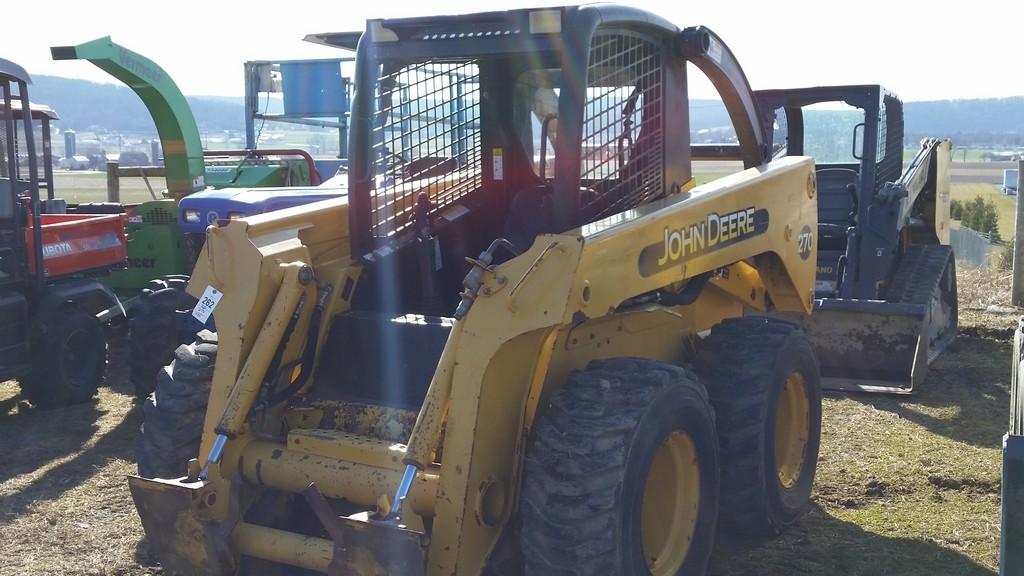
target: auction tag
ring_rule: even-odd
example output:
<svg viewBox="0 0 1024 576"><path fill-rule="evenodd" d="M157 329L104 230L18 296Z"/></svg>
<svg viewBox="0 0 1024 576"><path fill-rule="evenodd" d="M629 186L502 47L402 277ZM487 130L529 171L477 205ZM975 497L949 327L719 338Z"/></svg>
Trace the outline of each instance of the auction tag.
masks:
<svg viewBox="0 0 1024 576"><path fill-rule="evenodd" d="M201 322L205 324L208 319L218 304L223 295L220 291L211 286L207 286L203 294L192 312L192 316Z"/></svg>

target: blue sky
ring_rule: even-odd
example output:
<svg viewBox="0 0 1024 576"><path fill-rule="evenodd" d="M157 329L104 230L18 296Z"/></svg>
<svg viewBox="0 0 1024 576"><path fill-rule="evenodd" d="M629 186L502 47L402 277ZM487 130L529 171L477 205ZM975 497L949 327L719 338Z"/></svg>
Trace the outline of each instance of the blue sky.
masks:
<svg viewBox="0 0 1024 576"><path fill-rule="evenodd" d="M626 2L660 14L681 27L702 24L714 29L737 54L753 86L758 89L841 83L882 83L908 100L1024 96L1024 2L1010 0L948 3L895 0L746 2L694 1ZM0 55L24 65L31 73L83 78L108 83L113 79L85 62L52 62L48 46L80 43L104 35L153 59L172 75L186 94L242 95L242 64L245 60L330 57L343 53L301 41L310 32L361 30L367 18L427 15L564 4L539 0L520 3L457 0L409 1L324 1L294 0L276 3L178 0L50 1L41 12L38 3L10 0L5 5L5 23L31 22L31 25L6 27ZM695 83L690 92L696 97L713 97L709 84Z"/></svg>

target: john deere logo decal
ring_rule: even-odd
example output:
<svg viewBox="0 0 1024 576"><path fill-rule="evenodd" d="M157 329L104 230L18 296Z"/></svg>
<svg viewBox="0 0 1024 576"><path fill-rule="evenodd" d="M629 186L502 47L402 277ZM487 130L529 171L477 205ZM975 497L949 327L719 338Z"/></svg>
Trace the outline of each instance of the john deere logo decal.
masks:
<svg viewBox="0 0 1024 576"><path fill-rule="evenodd" d="M697 256L717 250L764 233L769 226L769 212L764 209L757 209L753 206L722 215L713 212L707 215L702 221L678 228L664 227L662 241L647 246L642 250L639 259L639 270L642 276L649 276Z"/></svg>

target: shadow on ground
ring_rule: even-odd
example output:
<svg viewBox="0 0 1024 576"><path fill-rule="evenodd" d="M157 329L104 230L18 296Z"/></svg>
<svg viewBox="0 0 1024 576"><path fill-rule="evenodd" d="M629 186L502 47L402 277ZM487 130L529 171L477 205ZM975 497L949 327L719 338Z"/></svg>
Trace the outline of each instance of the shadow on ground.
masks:
<svg viewBox="0 0 1024 576"><path fill-rule="evenodd" d="M0 401L9 410L0 412L0 452L4 459L0 472L0 484L25 474L31 474L59 460L73 456L47 470L22 486L5 491L0 501L0 524L11 522L35 502L57 500L66 492L90 478L111 459L133 460L135 443L141 420L140 412L131 406L132 399L123 395L131 392L125 376L127 365L123 338L117 338L110 341L108 382L112 384L111 389L122 394L109 394L104 402L118 402L116 406L102 405L95 399L87 403L48 410L25 408L20 395L13 395ZM102 433L99 422L109 411L126 414L121 420ZM8 413L17 404L17 412Z"/></svg>
<svg viewBox="0 0 1024 576"><path fill-rule="evenodd" d="M4 496L0 501L0 524L12 521L27 510L29 506L42 501L51 501L59 499L64 493L80 485L92 476L112 459L133 459L135 442L140 424L136 411L132 411L126 418L105 434L93 445L66 461L50 469L23 487ZM32 458L18 466L21 468L35 470L42 461ZM80 446L83 440L75 440Z"/></svg>
<svg viewBox="0 0 1024 576"><path fill-rule="evenodd" d="M735 538L719 537L712 558L710 576L780 576L822 574L841 576L925 576L946 575L969 576L993 576L995 572L954 551L929 541L885 536L863 530L858 525L835 518L816 505L797 525L779 537L766 542L741 541Z"/></svg>
<svg viewBox="0 0 1024 576"><path fill-rule="evenodd" d="M1010 360L1013 338L1013 330L973 326L961 329L960 336L932 365L925 382L910 396L850 393L849 398L881 410L891 412L932 432L950 439L979 447L999 448L1006 430L1008 417L1003 417L1008 409L1011 372ZM930 409L944 409L953 408L957 413L951 417L939 418L926 413Z"/></svg>
<svg viewBox="0 0 1024 576"><path fill-rule="evenodd" d="M0 469L0 484L19 475L30 473L45 465L82 449L99 428L96 421L102 414L94 401L87 404L50 410L27 409L20 407L17 413L0 416L0 453L5 454L5 463ZM15 396L3 402L12 405L23 402L20 396Z"/></svg>

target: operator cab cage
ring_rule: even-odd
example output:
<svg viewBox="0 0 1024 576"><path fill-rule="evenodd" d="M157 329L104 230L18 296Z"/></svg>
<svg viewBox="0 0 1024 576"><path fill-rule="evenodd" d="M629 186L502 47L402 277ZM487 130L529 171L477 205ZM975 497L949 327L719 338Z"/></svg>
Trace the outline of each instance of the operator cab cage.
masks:
<svg viewBox="0 0 1024 576"><path fill-rule="evenodd" d="M760 91L756 93L764 119L764 127L775 155L809 155L815 157L818 194L818 278L815 295L823 297L843 295L877 299L881 278L889 269L878 260L877 248L889 250L900 228L895 223L891 230L879 223L879 214L871 221L871 211L885 184L900 180L903 170L904 124L902 102L896 94L878 85L848 85ZM868 255L878 264L869 270L859 267L860 260ZM836 104L849 106L852 110L836 110ZM849 271L850 282L842 280Z"/></svg>
<svg viewBox="0 0 1024 576"><path fill-rule="evenodd" d="M858 133L854 135L850 157L858 161L850 167L859 171L862 180L878 191L885 182L896 182L902 173L904 125L901 99L893 92L878 85L847 85L778 90L761 90L756 93L764 118L766 135L785 141L771 141L772 149L778 151L785 150L784 155L806 155L804 108L818 104L840 102L863 111L863 121L856 126ZM772 130L773 126L783 127L784 135ZM861 152L873 150L877 153L869 157Z"/></svg>
<svg viewBox="0 0 1024 576"><path fill-rule="evenodd" d="M18 282L26 275L28 269L41 270L43 260L40 218L41 206L39 191L39 151L37 147L34 119L40 120L47 187L52 180L49 159L50 152L48 121L56 115L29 103L28 89L31 79L24 68L8 60L0 59L0 285ZM28 200L28 212L33 220L33 237L30 266L25 266L25 260L18 256L28 250L21 231L27 223L23 222L22 197ZM33 274L37 287L43 286L44 274Z"/></svg>
<svg viewBox="0 0 1024 576"><path fill-rule="evenodd" d="M709 29L680 29L660 17L635 8L604 4L452 16L368 21L365 33L315 34L306 40L350 49L358 37L350 145L349 222L353 254L375 259L429 234L437 235L469 214L478 235L459 252L474 254L497 236L507 237L523 251L537 234L561 232L602 219L692 185L686 70L687 59L697 64L717 87L735 124L740 144L733 152L748 168L768 160L768 146L752 91L729 49Z"/></svg>

